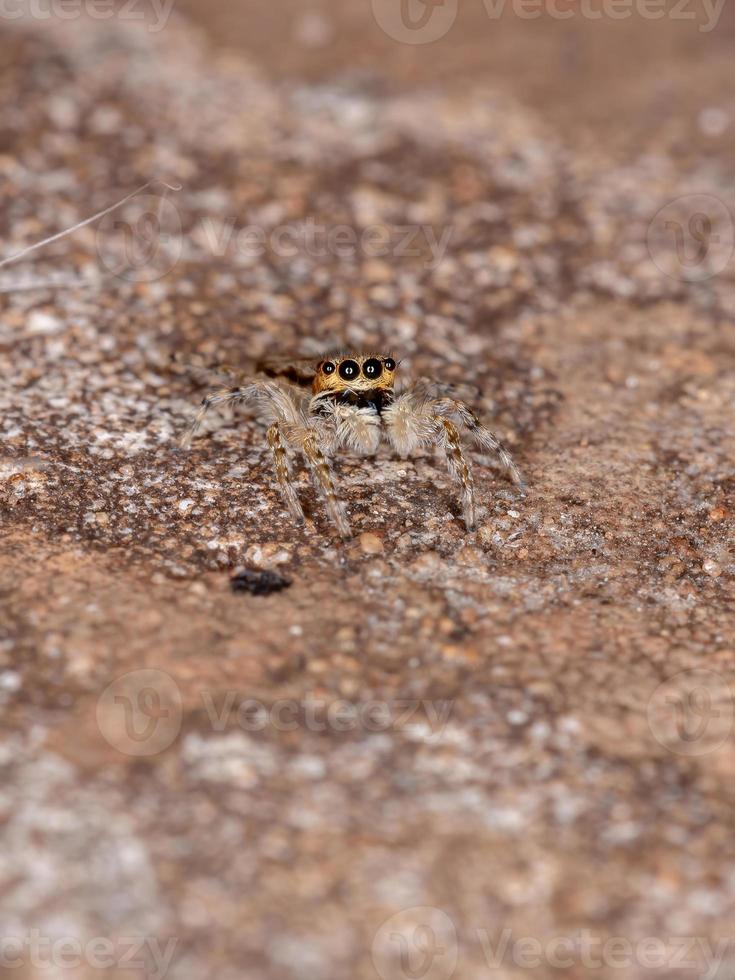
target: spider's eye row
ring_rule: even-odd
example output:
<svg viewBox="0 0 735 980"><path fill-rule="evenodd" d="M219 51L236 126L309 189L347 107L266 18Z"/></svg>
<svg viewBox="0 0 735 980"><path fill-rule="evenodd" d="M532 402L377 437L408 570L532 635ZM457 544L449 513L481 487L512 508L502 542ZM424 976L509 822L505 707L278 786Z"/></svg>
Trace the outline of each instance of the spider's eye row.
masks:
<svg viewBox="0 0 735 980"><path fill-rule="evenodd" d="M329 375L335 372L335 364L329 361L325 361L321 366L322 373Z"/></svg>
<svg viewBox="0 0 735 980"><path fill-rule="evenodd" d="M355 378L359 375L360 369L358 363L353 360L346 360L341 363L339 369L340 377L346 380L351 380Z"/></svg>
<svg viewBox="0 0 735 980"><path fill-rule="evenodd" d="M390 372L394 371L396 368L396 363L394 359L390 358L385 358L384 363L385 369Z"/></svg>
<svg viewBox="0 0 735 980"><path fill-rule="evenodd" d="M370 379L376 379L382 374L383 366L379 359L371 358L363 363L363 374Z"/></svg>

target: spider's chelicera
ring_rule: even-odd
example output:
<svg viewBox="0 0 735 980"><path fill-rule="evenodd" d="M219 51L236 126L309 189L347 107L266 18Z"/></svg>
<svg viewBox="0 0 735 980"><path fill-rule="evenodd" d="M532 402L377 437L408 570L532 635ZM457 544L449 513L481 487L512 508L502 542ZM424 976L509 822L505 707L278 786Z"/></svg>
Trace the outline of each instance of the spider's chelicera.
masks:
<svg viewBox="0 0 735 980"><path fill-rule="evenodd" d="M376 453L382 436L404 457L422 446L434 445L444 453L450 474L459 485L464 519L468 531L475 527L474 485L471 469L462 448L460 432L465 431L479 449L495 452L515 483L522 486L522 478L509 453L464 402L455 397L451 385L422 378L399 393L394 387L397 364L392 356L358 353L315 359L284 359L265 362L259 366L264 377L256 377L236 387L217 389L204 399L200 411L182 443L187 449L209 410L215 405L249 403L259 407L268 426L267 438L273 454L276 475L284 500L295 522L303 524L305 516L292 479L290 455L300 451L323 498L330 517L343 539L352 535L345 506L337 494L331 459L342 447L365 455Z"/></svg>

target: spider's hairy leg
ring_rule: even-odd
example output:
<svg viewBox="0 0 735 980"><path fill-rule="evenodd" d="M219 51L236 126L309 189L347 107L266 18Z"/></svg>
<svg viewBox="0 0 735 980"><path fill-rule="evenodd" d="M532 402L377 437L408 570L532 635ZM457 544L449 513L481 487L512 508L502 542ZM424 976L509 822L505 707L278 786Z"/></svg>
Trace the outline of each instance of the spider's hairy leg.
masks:
<svg viewBox="0 0 735 980"><path fill-rule="evenodd" d="M292 517L298 525L303 525L305 520L303 510L292 482L289 462L284 443L282 428L282 423L276 422L267 429L267 438L273 454L276 475L282 495Z"/></svg>
<svg viewBox="0 0 735 980"><path fill-rule="evenodd" d="M462 450L458 428L453 421L440 415L433 411L433 401L425 398L422 391L410 390L398 398L384 413L389 439L398 452L404 455L424 445L432 445L440 447L444 451L450 475L459 483L464 520L468 530L473 530L475 523L474 487L471 470Z"/></svg>
<svg viewBox="0 0 735 980"><path fill-rule="evenodd" d="M492 431L481 423L477 415L463 402L455 398L445 397L437 399L433 402L433 408L437 415L449 418L461 423L475 441L479 448L496 454L504 468L508 471L514 483L523 490L527 486L511 455Z"/></svg>
<svg viewBox="0 0 735 980"><path fill-rule="evenodd" d="M337 495L333 473L327 458L320 446L317 431L310 428L305 431L300 447L305 457L317 486L324 498L327 511L330 518L339 532L342 538L347 539L351 537L351 530L344 505Z"/></svg>
<svg viewBox="0 0 735 980"><path fill-rule="evenodd" d="M456 425L450 420L436 416L434 420L438 423L437 430L438 441L445 452L448 470L452 476L460 485L460 490L464 521L468 531L474 530L475 524L474 483L471 469L462 451L459 433Z"/></svg>
<svg viewBox="0 0 735 980"><path fill-rule="evenodd" d="M297 423L301 417L298 407L286 391L273 381L254 380L244 385L232 387L222 387L214 390L203 399L201 406L193 423L181 441L182 448L189 448L193 439L201 427L209 411L217 405L233 405L249 402L260 403L269 421L282 421L292 424Z"/></svg>
<svg viewBox="0 0 735 980"><path fill-rule="evenodd" d="M344 539L350 537L351 533L344 505L337 496L332 470L322 447L322 442L334 441L334 421L329 419L320 420L313 418L307 421L298 398L291 389L285 389L281 383L267 380L254 380L243 386L216 390L205 398L193 424L183 440L184 446L188 446L211 408L222 404L254 403L260 407L263 415L270 424L268 431L268 441L273 453L278 482L289 510L297 523L304 523L303 511L291 481L286 446L290 446L303 453L316 485L324 497L328 514Z"/></svg>
<svg viewBox="0 0 735 980"><path fill-rule="evenodd" d="M240 389L222 388L211 392L202 400L201 405L194 421L181 439L181 446L185 449L189 449L195 436L196 436L211 408L220 404L228 404L233 403L239 400L237 393Z"/></svg>

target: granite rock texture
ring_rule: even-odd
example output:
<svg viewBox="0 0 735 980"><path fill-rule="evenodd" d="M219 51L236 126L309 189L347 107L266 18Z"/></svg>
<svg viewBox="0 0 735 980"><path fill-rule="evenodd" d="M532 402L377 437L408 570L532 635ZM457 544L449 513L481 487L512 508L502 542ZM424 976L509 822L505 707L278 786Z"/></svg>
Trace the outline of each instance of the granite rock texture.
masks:
<svg viewBox="0 0 735 980"><path fill-rule="evenodd" d="M731 149L735 100L720 45L733 31L727 14L708 40L712 69L705 79L679 25L664 24L657 35L687 97L634 98L626 81L599 92L600 121L582 84L577 119L561 55L542 95L525 60L515 89L509 64L484 71L472 23L430 53L388 42L358 4L316 6L276 50L252 40L274 36L262 4L250 5L249 44L237 38L238 14L188 3L158 33L123 18L0 22L0 224L6 257L73 225L153 180L133 201L94 224L0 268L0 595L0 940L38 934L42 950L6 973L36 978L53 939L85 944L74 976L97 976L92 939L116 944L106 974L249 980L489 977L730 977L735 969L733 808L734 554L735 261L728 253L735 205ZM246 372L263 355L326 350L336 345L396 351L404 376L429 375L467 385L476 406L511 448L530 486L521 496L489 459L474 454L480 519L476 533L465 532L450 479L430 452L412 459L339 457L336 465L356 537L338 542L303 474L307 528L293 528L276 491L262 425L249 414L213 418L188 454L177 445L207 384L202 365L223 360ZM243 568L277 573L291 585L263 596L231 589L230 578ZM644 40L605 24L630 72ZM519 60L534 52L535 28L510 25ZM596 47L588 28L575 48L592 84ZM143 940L134 973L122 969L131 936ZM558 22L542 50L562 52Z"/></svg>

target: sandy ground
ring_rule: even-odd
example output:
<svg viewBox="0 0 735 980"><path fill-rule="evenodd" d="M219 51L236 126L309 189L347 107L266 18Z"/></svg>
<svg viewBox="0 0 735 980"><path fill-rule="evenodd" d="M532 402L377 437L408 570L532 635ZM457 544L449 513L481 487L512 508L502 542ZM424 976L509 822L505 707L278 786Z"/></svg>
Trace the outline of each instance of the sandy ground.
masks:
<svg viewBox="0 0 735 980"><path fill-rule="evenodd" d="M439 980L499 977L731 978L735 973L733 612L734 340L732 10L708 33L693 22L526 22L513 15L490 27L479 3L432 45L406 45L380 30L366 3L205 5L186 0L158 32L129 17L0 21L0 222L5 257L104 208L154 177L158 182L98 223L1 268L0 631L0 969L12 977L97 976L235 980ZM441 458L341 457L335 463L356 536L341 544L302 472L297 479L309 518L305 529L292 526L275 487L263 426L252 415L213 416L189 454L177 447L207 384L203 372L171 361L228 362L247 370L263 355L327 350L335 345L395 351L403 378L427 375L472 386L474 405L513 451L530 487L521 495L491 460L474 452L479 528L467 534ZM241 569L276 572L288 587L264 595L232 590L231 577Z"/></svg>

